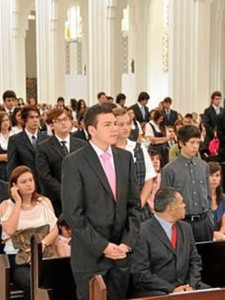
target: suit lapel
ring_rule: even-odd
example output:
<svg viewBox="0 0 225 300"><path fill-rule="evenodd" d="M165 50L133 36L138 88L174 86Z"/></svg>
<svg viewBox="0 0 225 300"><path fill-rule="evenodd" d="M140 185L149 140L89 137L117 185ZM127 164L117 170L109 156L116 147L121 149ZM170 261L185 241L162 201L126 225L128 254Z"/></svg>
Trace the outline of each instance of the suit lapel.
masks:
<svg viewBox="0 0 225 300"><path fill-rule="evenodd" d="M154 216L152 220L153 228L155 234L161 241L165 246L175 254L176 254L176 252L172 245L170 240L169 239L167 235L162 227L155 217Z"/></svg>
<svg viewBox="0 0 225 300"><path fill-rule="evenodd" d="M92 147L88 142L87 145L84 146L83 151L83 152L88 163L93 172L96 174L99 179L101 183L110 195L111 195L114 202L114 197L111 189L104 171L100 161L96 153Z"/></svg>
<svg viewBox="0 0 225 300"><path fill-rule="evenodd" d="M121 168L119 173L119 166L121 165L120 158L119 156L116 148L112 147L113 156L114 160L115 169L116 177L116 197L117 203L119 199L119 195L121 195L121 191L123 182Z"/></svg>
<svg viewBox="0 0 225 300"><path fill-rule="evenodd" d="M57 155L58 155L63 159L65 156L65 154L59 142L55 136L52 136L49 141L52 148L55 153L56 151Z"/></svg>
<svg viewBox="0 0 225 300"><path fill-rule="evenodd" d="M25 131L24 131L21 133L21 137L22 141L26 146L32 153L35 157L36 151L32 145Z"/></svg>

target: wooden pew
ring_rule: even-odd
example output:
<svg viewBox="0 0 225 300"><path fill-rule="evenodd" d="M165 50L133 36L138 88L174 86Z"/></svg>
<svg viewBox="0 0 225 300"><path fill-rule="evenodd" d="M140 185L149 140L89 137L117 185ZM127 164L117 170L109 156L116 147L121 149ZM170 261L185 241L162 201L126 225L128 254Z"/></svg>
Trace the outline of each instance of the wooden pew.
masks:
<svg viewBox="0 0 225 300"><path fill-rule="evenodd" d="M32 237L31 244L31 282L32 300L76 300L76 287L73 278L69 257L58 258L54 258L42 259L42 252L41 243L38 243L35 237Z"/></svg>
<svg viewBox="0 0 225 300"><path fill-rule="evenodd" d="M0 299L3 300L9 300L10 298L10 276L9 271L10 273L10 267L7 255L1 254L0 255Z"/></svg>
<svg viewBox="0 0 225 300"><path fill-rule="evenodd" d="M212 290L194 291L196 292L174 294L159 296L144 297L138 298L134 298L128 300L203 300L201 299L208 300L224 300L225 298L225 289L215 289L217 290ZM89 300L107 300L107 296L106 294L107 290L101 275L96 275L95 277L91 279L89 286L90 293Z"/></svg>
<svg viewBox="0 0 225 300"><path fill-rule="evenodd" d="M196 243L196 245L198 252L201 256L202 260L202 281L207 284L213 287L225 287L225 241L211 241L207 242L200 242Z"/></svg>
<svg viewBox="0 0 225 300"><path fill-rule="evenodd" d="M101 275L96 275L90 280L89 285L89 300L97 300L95 299L102 300L106 300L107 298L107 293L105 284L103 279Z"/></svg>

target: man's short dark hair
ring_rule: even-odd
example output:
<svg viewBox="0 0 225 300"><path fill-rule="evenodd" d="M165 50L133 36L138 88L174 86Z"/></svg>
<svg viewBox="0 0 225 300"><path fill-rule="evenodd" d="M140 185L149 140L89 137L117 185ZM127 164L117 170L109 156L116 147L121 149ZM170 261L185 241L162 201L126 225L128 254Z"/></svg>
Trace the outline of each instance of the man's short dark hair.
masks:
<svg viewBox="0 0 225 300"><path fill-rule="evenodd" d="M166 97L165 99L164 97L163 103L168 103L172 104L172 99L170 97Z"/></svg>
<svg viewBox="0 0 225 300"><path fill-rule="evenodd" d="M193 115L190 113L186 113L188 114L185 114L184 118L188 118L193 119Z"/></svg>
<svg viewBox="0 0 225 300"><path fill-rule="evenodd" d="M3 101L7 100L5 99L8 98L15 98L16 100L16 95L14 91L12 90L8 90L4 92L2 98L3 96Z"/></svg>
<svg viewBox="0 0 225 300"><path fill-rule="evenodd" d="M100 92L97 94L97 98L100 99L102 97L100 96L104 96L102 95L106 96L105 92Z"/></svg>
<svg viewBox="0 0 225 300"><path fill-rule="evenodd" d="M27 120L30 112L32 111L37 112L40 117L40 113L39 109L34 106L26 106L22 108L21 113L21 118L24 122L25 124Z"/></svg>
<svg viewBox="0 0 225 300"><path fill-rule="evenodd" d="M58 97L57 102L57 103L60 102L65 102L65 99L62 97Z"/></svg>
<svg viewBox="0 0 225 300"><path fill-rule="evenodd" d="M185 145L185 143L189 141L192 138L200 138L201 136L200 130L195 126L193 125L184 125L179 129L177 133L178 143L181 142Z"/></svg>
<svg viewBox="0 0 225 300"><path fill-rule="evenodd" d="M161 213L165 211L167 206L173 203L176 199L176 194L180 192L176 189L172 187L167 187L169 188L160 188L157 192L154 199L154 210Z"/></svg>
<svg viewBox="0 0 225 300"><path fill-rule="evenodd" d="M150 98L149 94L146 92L141 92L138 97L138 102L142 102L144 100L149 100Z"/></svg>
<svg viewBox="0 0 225 300"><path fill-rule="evenodd" d="M119 93L116 97L116 103L119 104L121 100L126 100L126 95L122 93Z"/></svg>
<svg viewBox="0 0 225 300"><path fill-rule="evenodd" d="M214 100L215 97L222 97L222 93L219 91L214 91L211 95L211 100Z"/></svg>
<svg viewBox="0 0 225 300"><path fill-rule="evenodd" d="M106 104L102 105L97 104L89 108L87 112L84 117L84 124L87 131L89 126L94 126L96 129L98 120L97 119L98 115L112 113L112 108L110 105Z"/></svg>

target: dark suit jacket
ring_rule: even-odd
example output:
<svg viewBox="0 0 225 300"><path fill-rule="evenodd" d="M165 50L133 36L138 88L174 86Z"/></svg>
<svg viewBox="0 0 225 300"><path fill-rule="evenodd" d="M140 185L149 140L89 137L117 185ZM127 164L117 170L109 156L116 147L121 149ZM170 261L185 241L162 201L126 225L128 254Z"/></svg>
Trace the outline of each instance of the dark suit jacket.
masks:
<svg viewBox="0 0 225 300"><path fill-rule="evenodd" d="M127 266L128 260L113 261L104 257L103 252L109 242L118 244L123 243L133 248L138 237L139 229L139 223L140 205L138 188L136 180L132 155L127 151L113 147L113 154L116 172L117 198L116 202L110 187L108 181L98 157L91 145L88 142L83 148L71 154L65 158L63 162L62 179L62 204L64 217L71 228L73 232L72 241L72 267L74 272L97 272L107 270L116 264Z"/></svg>
<svg viewBox="0 0 225 300"><path fill-rule="evenodd" d="M85 136L84 130L81 130L79 129L73 133L72 132L72 136L73 136L80 139L87 141L86 134Z"/></svg>
<svg viewBox="0 0 225 300"><path fill-rule="evenodd" d="M218 118L223 112L224 110L221 106L220 109L220 113L221 114L217 115L215 110L213 106L211 104L204 112L203 119L206 131L206 135L205 140L207 147L209 143L213 138L214 136L214 130L217 129Z"/></svg>
<svg viewBox="0 0 225 300"><path fill-rule="evenodd" d="M129 108L133 109L136 119L136 120L140 122L141 123L150 121L149 120L149 110L145 105L145 119L144 119L141 111L137 103L135 104Z"/></svg>
<svg viewBox="0 0 225 300"><path fill-rule="evenodd" d="M46 140L40 142L37 148L36 163L39 185L40 183L41 193L47 197L51 200L57 217L62 213L61 202L60 198L61 184L61 174L62 162L65 156L65 154L58 140L55 136L51 136ZM86 143L70 135L70 152L73 152L77 150Z"/></svg>
<svg viewBox="0 0 225 300"><path fill-rule="evenodd" d="M0 202L3 200L7 199L9 197L8 192L8 182L6 182L2 180L0 180Z"/></svg>
<svg viewBox="0 0 225 300"><path fill-rule="evenodd" d="M218 150L219 157L221 162L225 162L225 109L218 117L217 129L218 133L218 137L220 141L219 152Z"/></svg>
<svg viewBox="0 0 225 300"><path fill-rule="evenodd" d="M172 125L172 127L178 118L178 114L177 111L170 109L170 114L169 119L168 121L167 115L165 111L163 111L164 115L164 122L163 120L164 125L169 126L167 125Z"/></svg>
<svg viewBox="0 0 225 300"><path fill-rule="evenodd" d="M193 288L198 288L201 278L200 274L201 270L201 260L199 255L198 255L190 225L181 221L177 222L177 246L176 250L173 248L171 243L164 230L154 216L153 218L141 225L140 237L133 254L132 273L135 289L142 294L144 290L146 295L152 290L168 293L173 291L175 287L184 284L190 284Z"/></svg>
<svg viewBox="0 0 225 300"><path fill-rule="evenodd" d="M36 151L32 145L25 131L23 131L19 133L14 135L9 138L8 149L8 164L7 164L9 175L10 175L14 168L21 165L25 165L31 169L34 175L35 179L37 179L36 164L35 160L36 152ZM37 140L37 144L41 141L49 137L39 132L38 131ZM38 184L37 180L36 183Z"/></svg>

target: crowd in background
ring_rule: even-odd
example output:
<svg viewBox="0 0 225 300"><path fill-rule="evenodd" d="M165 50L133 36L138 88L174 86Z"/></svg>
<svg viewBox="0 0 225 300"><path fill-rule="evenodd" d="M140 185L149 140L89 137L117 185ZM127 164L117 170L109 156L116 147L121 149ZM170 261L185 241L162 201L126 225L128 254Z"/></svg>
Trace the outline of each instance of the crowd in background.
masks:
<svg viewBox="0 0 225 300"><path fill-rule="evenodd" d="M115 118L118 132L114 146L128 151L132 154L140 199L141 210L140 219L141 223L151 218L155 211L154 202L155 195L160 188L173 187L180 190L183 195L186 208L185 221L190 224L194 233L195 241L215 240L225 240L225 202L222 178L225 159L225 109L221 106L222 96L220 91L214 91L211 96L211 104L200 114L193 112L188 112L183 116L172 108L172 99L167 97L161 101L157 107L149 111L148 104L150 97L147 92L141 92L136 102L131 107L126 107L126 96L122 93L118 94L115 100L103 92L98 93L96 103L110 108ZM5 222L3 228L3 238L8 237L17 230L27 226L31 227L30 218L34 221L33 226L50 223L50 232L43 242L43 247L56 241L57 252L59 256L70 255L71 230L62 216L61 191L62 167L63 160L69 153L80 151L90 139L91 135L85 123L85 117L89 109L84 99L71 99L69 107L65 105L65 100L62 96L57 99L56 105L37 103L36 99L32 98L25 103L22 98L17 98L15 92L8 90L3 95L3 101L0 107L0 170L1 192L3 201L0 212L1 223ZM11 244L7 242L5 250L7 254L12 255L16 253ZM43 217L47 211L48 221L39 222L39 214ZM9 186L9 199L5 201L5 189ZM27 268L20 267L25 277L29 276ZM28 284L24 289L28 296L30 292ZM30 182L30 186L24 187L25 182ZM14 280L18 279L18 274L14 273ZM59 227L56 226L58 217L60 221ZM15 267L15 263L11 257L11 262ZM158 205L156 211L160 209Z"/></svg>

